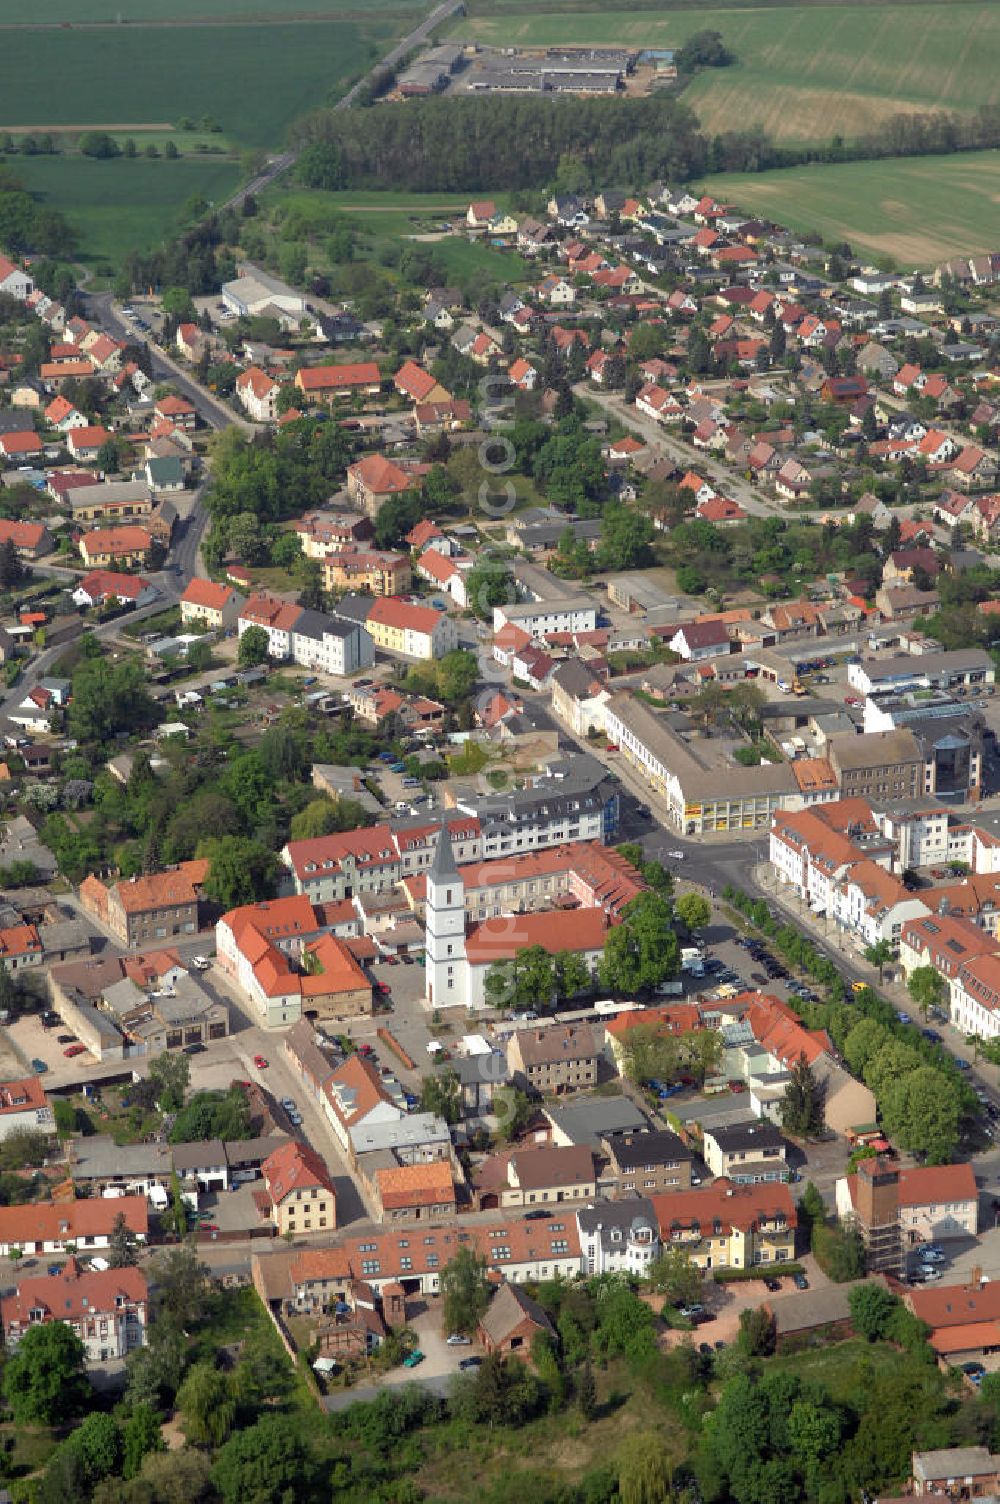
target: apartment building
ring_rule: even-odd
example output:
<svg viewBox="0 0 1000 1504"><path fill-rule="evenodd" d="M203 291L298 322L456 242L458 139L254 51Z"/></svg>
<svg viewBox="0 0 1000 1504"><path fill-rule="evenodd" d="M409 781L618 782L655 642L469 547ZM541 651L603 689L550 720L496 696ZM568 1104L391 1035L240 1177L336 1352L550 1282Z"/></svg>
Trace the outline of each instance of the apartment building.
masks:
<svg viewBox="0 0 1000 1504"><path fill-rule="evenodd" d="M411 583L410 561L406 554L372 549L345 548L340 551L325 555L322 561L324 589L329 592L360 590L379 597L394 596L409 590Z"/></svg>
<svg viewBox="0 0 1000 1504"><path fill-rule="evenodd" d="M263 1162L262 1171L264 1188L270 1200L272 1221L279 1236L296 1237L312 1233L328 1233L336 1227L336 1192L331 1176L320 1154L307 1143L292 1140L280 1147Z"/></svg>
<svg viewBox="0 0 1000 1504"><path fill-rule="evenodd" d="M507 1051L508 1066L513 1077L536 1095L557 1095L594 1086L597 1081L597 1064L600 1047L594 1031L588 1024L554 1025L515 1031L508 1040Z"/></svg>
<svg viewBox="0 0 1000 1504"><path fill-rule="evenodd" d="M79 542L80 555L88 569L100 567L141 568L147 564L153 547L153 537L147 527L123 525L115 527L99 528L83 535Z"/></svg>
<svg viewBox="0 0 1000 1504"><path fill-rule="evenodd" d="M372 665L374 658L374 643L363 622L350 620L339 614L330 615L287 602L266 592L255 592L242 606L238 614L237 626L239 637L252 626L260 626L268 635L268 656L280 661L291 660L300 667L344 678Z"/></svg>
<svg viewBox="0 0 1000 1504"><path fill-rule="evenodd" d="M691 1189L692 1151L676 1134L667 1130L615 1133L604 1136L602 1146L608 1157L608 1169L602 1177L602 1185L613 1180L615 1196L620 1199Z"/></svg>
<svg viewBox="0 0 1000 1504"><path fill-rule="evenodd" d="M965 1034L988 1040L1000 1037L1000 941L996 952L974 957L963 965L951 983L950 1014L952 1023Z"/></svg>
<svg viewBox="0 0 1000 1504"><path fill-rule="evenodd" d="M179 936L197 934L199 927L199 900L211 864L206 858L182 862L176 867L163 872L123 879L109 886L92 874L83 880L79 892L82 906L109 929L128 948Z"/></svg>
<svg viewBox="0 0 1000 1504"><path fill-rule="evenodd" d="M230 585L194 577L188 583L180 599L181 621L186 625L196 621L215 631L229 631L235 627L241 611L246 603L244 598Z"/></svg>
<svg viewBox="0 0 1000 1504"><path fill-rule="evenodd" d="M918 799L928 793L924 751L911 729L901 729L860 734L846 733L830 737L826 755L840 783L842 796L880 802Z"/></svg>
<svg viewBox="0 0 1000 1504"><path fill-rule="evenodd" d="M747 1122L718 1125L704 1130L702 1151L706 1166L714 1177L726 1177L735 1184L752 1184L784 1181L787 1177L786 1142L779 1128L769 1121L753 1119Z"/></svg>
<svg viewBox="0 0 1000 1504"><path fill-rule="evenodd" d="M378 396L381 390L381 376L378 366L375 361L303 367L295 374L294 385L305 400L330 403L354 395L370 398Z"/></svg>
<svg viewBox="0 0 1000 1504"><path fill-rule="evenodd" d="M578 1210L576 1214L582 1271L585 1276L592 1277L608 1274L623 1274L630 1278L641 1279L648 1273L649 1267L662 1250L657 1218L653 1203L647 1196L638 1195L621 1201L605 1202Z"/></svg>
<svg viewBox="0 0 1000 1504"><path fill-rule="evenodd" d="M736 1185L724 1178L707 1187L651 1198L663 1247L679 1247L698 1268L705 1270L750 1268L791 1262L795 1256L796 1209L789 1188L783 1184Z"/></svg>
<svg viewBox="0 0 1000 1504"><path fill-rule="evenodd" d="M343 940L336 937L303 894L266 901L232 910L221 917L215 929L219 966L236 982L253 1006L265 1027L278 1027L297 1022L306 1008L321 1018L336 1019L372 1011L372 984Z"/></svg>
<svg viewBox="0 0 1000 1504"><path fill-rule="evenodd" d="M374 602L366 619L366 627L377 647L404 657L420 660L438 659L458 647L457 626L448 615L431 607L413 605L400 600L380 599Z"/></svg>
<svg viewBox="0 0 1000 1504"><path fill-rule="evenodd" d="M147 1278L141 1270L131 1267L103 1270L88 1269L71 1256L58 1273L19 1279L12 1293L0 1298L0 1317L5 1345L12 1351L30 1328L59 1320L69 1326L82 1341L87 1364L125 1359L129 1353L145 1344L149 1305Z"/></svg>

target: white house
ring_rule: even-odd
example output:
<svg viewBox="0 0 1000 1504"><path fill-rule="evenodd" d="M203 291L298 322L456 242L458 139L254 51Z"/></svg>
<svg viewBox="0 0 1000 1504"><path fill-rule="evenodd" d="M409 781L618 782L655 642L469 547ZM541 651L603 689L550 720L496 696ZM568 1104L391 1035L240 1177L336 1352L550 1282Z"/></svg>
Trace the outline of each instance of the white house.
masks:
<svg viewBox="0 0 1000 1504"><path fill-rule="evenodd" d="M0 292L22 302L26 301L34 286L32 278L28 275L5 256L0 255Z"/></svg>

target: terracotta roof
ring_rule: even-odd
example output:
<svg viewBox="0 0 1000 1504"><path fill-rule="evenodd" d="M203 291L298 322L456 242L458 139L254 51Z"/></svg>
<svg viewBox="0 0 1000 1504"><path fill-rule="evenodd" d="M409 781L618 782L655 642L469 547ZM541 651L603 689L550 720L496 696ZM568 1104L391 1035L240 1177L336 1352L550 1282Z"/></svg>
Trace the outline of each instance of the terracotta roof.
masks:
<svg viewBox="0 0 1000 1504"><path fill-rule="evenodd" d="M406 360L393 377L396 389L415 402L423 402L440 383L429 372L413 360Z"/></svg>
<svg viewBox="0 0 1000 1504"><path fill-rule="evenodd" d="M36 925L26 923L6 928L0 929L0 957L23 957L33 953L41 953L42 945Z"/></svg>
<svg viewBox="0 0 1000 1504"><path fill-rule="evenodd" d="M32 1313L42 1310L46 1319L72 1322L115 1314L122 1298L131 1305L147 1304L148 1300L148 1284L145 1274L136 1267L125 1267L98 1271L84 1270L75 1258L69 1258L58 1274L19 1279L14 1294L6 1296L0 1302L0 1316L6 1333L12 1325L25 1326L37 1319ZM111 1201L112 1210L120 1201Z"/></svg>
<svg viewBox="0 0 1000 1504"><path fill-rule="evenodd" d="M365 362L303 367L296 375L295 382L302 392L344 389L356 386L380 386L381 377L378 365L373 362Z"/></svg>
<svg viewBox="0 0 1000 1504"><path fill-rule="evenodd" d="M455 1190L451 1169L447 1161L440 1160L427 1163L421 1163L377 1170L375 1176L381 1202L384 1210L401 1209L410 1206L420 1207L452 1203L455 1199Z"/></svg>
<svg viewBox="0 0 1000 1504"><path fill-rule="evenodd" d="M431 634L440 622L445 619L445 613L440 612L431 607L416 606L393 598L375 600L368 617L368 622L424 634Z"/></svg>
<svg viewBox="0 0 1000 1504"><path fill-rule="evenodd" d="M533 945L539 945L552 955L561 951L586 952L603 950L609 921L601 908L582 908L569 911L555 910L499 917L471 927L466 942L466 955L470 964L483 965L510 959L520 950Z"/></svg>
<svg viewBox="0 0 1000 1504"><path fill-rule="evenodd" d="M899 1171L899 1205L904 1206L924 1206L963 1201L976 1203L978 1195L974 1172L969 1162L944 1166L919 1166Z"/></svg>
<svg viewBox="0 0 1000 1504"><path fill-rule="evenodd" d="M46 1095L39 1077L31 1076L25 1078L0 1082L0 1115L17 1113L34 1109L45 1109L47 1105Z"/></svg>
<svg viewBox="0 0 1000 1504"><path fill-rule="evenodd" d="M124 912L130 914L150 912L169 907L196 902L210 869L210 860L196 859L180 863L176 869L154 874L138 876L118 882L114 892Z"/></svg>
<svg viewBox="0 0 1000 1504"><path fill-rule="evenodd" d="M143 590L151 587L151 582L144 577L101 569L91 571L80 580L79 587L93 600L104 600L114 597L121 601L137 600Z"/></svg>
<svg viewBox="0 0 1000 1504"><path fill-rule="evenodd" d="M262 1166L262 1175L275 1205L280 1205L288 1196L301 1189L321 1188L335 1195L335 1190L332 1178L323 1159L311 1145L294 1139L279 1148L265 1160Z"/></svg>
<svg viewBox="0 0 1000 1504"><path fill-rule="evenodd" d="M417 485L428 467L403 468L382 455L371 454L348 467L348 475L356 477L366 489L376 494L391 494L406 490Z"/></svg>
<svg viewBox="0 0 1000 1504"><path fill-rule="evenodd" d="M354 1053L323 1083L323 1090L329 1101L333 1111L346 1128L351 1128L364 1119L380 1103L391 1103L391 1099L384 1086L376 1066L367 1059Z"/></svg>
<svg viewBox="0 0 1000 1504"><path fill-rule="evenodd" d="M181 597L182 602L220 611L234 596L235 592L231 586L202 579L194 576L187 585Z"/></svg>
<svg viewBox="0 0 1000 1504"><path fill-rule="evenodd" d="M651 1199L663 1239L668 1241L674 1228L689 1229L695 1224L708 1233L717 1220L725 1233L737 1228L746 1231L756 1227L762 1219L783 1216L787 1227L796 1228L797 1214L789 1187L783 1183L768 1183L752 1185L735 1185L725 1177L721 1177L711 1185L694 1190L653 1195Z"/></svg>
<svg viewBox="0 0 1000 1504"><path fill-rule="evenodd" d="M127 1196L113 1199L84 1199L63 1203L45 1202L0 1208L0 1244L22 1246L28 1243L70 1241L81 1244L85 1238L109 1234L118 1215L122 1214L132 1232L145 1239L148 1229L147 1203L145 1196Z"/></svg>
<svg viewBox="0 0 1000 1504"><path fill-rule="evenodd" d="M153 544L152 536L146 528L133 525L126 525L119 527L96 529L83 535L81 539L81 547L88 555L107 554L114 556L129 553L148 552Z"/></svg>

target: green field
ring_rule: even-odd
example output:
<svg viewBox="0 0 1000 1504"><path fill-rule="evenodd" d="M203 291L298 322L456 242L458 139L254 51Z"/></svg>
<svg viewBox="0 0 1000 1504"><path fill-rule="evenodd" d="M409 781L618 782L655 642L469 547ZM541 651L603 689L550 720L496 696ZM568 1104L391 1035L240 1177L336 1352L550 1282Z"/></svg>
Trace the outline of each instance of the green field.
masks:
<svg viewBox="0 0 1000 1504"><path fill-rule="evenodd" d="M217 202L227 197L240 182L240 169L236 163L222 159L190 158L175 161L119 158L108 162L79 157L13 158L18 177L49 206L62 212L79 235L79 258L85 261L108 259L117 269L124 251L132 249L152 249L177 223L184 205L194 196Z"/></svg>
<svg viewBox="0 0 1000 1504"><path fill-rule="evenodd" d="M838 133L849 139L865 132L899 110L970 109L1000 101L1000 7L943 1L920 5L814 5L750 9L695 8L676 11L511 15L460 19L451 28L452 34L494 44L606 44L676 48L693 32L709 27L720 31L738 62L725 69L708 69L695 78L683 95L709 132L759 127L780 140L824 140Z"/></svg>
<svg viewBox="0 0 1000 1504"><path fill-rule="evenodd" d="M374 9L392 12L425 12L423 0L342 0L161 0L90 0L31 0L22 7L5 7L0 26L89 25L117 25L145 22L243 20L283 21L287 19L365 17Z"/></svg>
<svg viewBox="0 0 1000 1504"><path fill-rule="evenodd" d="M47 31L8 30L3 36L4 76L0 100L0 127L27 126L56 130L68 125L157 125L183 117L213 116L225 134L247 147L280 147L292 119L340 95L345 80L364 71L382 52L393 29L378 20L364 29L352 22L298 23L280 27L244 25L204 28L192 26L62 29Z"/></svg>
<svg viewBox="0 0 1000 1504"><path fill-rule="evenodd" d="M926 267L955 255L993 250L1000 242L1000 151L803 167L752 175L726 175L707 179L703 187L716 197L799 230L816 230L829 242L842 240L892 258L902 267Z"/></svg>

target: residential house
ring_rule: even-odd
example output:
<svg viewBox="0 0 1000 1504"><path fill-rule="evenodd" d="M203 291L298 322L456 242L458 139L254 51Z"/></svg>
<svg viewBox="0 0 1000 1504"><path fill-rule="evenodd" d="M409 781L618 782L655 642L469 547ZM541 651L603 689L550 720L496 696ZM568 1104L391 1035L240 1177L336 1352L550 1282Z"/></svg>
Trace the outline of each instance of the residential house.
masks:
<svg viewBox="0 0 1000 1504"><path fill-rule="evenodd" d="M122 879L110 886L92 874L83 880L79 892L81 905L104 925L128 948L176 936L197 934L199 927L199 899L211 865L206 858L182 862L167 871Z"/></svg>
<svg viewBox="0 0 1000 1504"><path fill-rule="evenodd" d="M139 568L147 564L153 547L153 538L148 528L135 525L128 525L119 527L99 528L81 536L79 542L80 553L87 568L104 567Z"/></svg>
<svg viewBox="0 0 1000 1504"><path fill-rule="evenodd" d="M294 385L304 398L314 401L332 402L342 397L356 395L370 398L377 397L381 390L381 375L377 364L373 362L301 367L294 377Z"/></svg>
<svg viewBox="0 0 1000 1504"><path fill-rule="evenodd" d="M786 1161L786 1142L779 1128L769 1121L752 1119L746 1122L705 1126L702 1141L702 1153L707 1167L714 1176L727 1178L735 1184L753 1184L787 1180L789 1173Z"/></svg>
<svg viewBox="0 0 1000 1504"><path fill-rule="evenodd" d="M869 1271L901 1276L908 1252L922 1244L977 1237L979 1191L970 1163L901 1169L892 1161L881 1155L860 1161L854 1174L839 1179L836 1184L836 1204L839 1217L857 1228L865 1245Z"/></svg>
<svg viewBox="0 0 1000 1504"><path fill-rule="evenodd" d="M602 1185L613 1179L615 1196L620 1199L689 1189L691 1185L692 1151L675 1133L667 1130L610 1133L604 1136L602 1145L608 1157L609 1166L602 1178Z"/></svg>
<svg viewBox="0 0 1000 1504"><path fill-rule="evenodd" d="M138 1268L128 1267L100 1270L85 1266L73 1255L57 1273L19 1278L13 1292L0 1298L0 1322L6 1347L13 1351L26 1332L33 1327L59 1320L69 1326L82 1341L86 1363L104 1363L124 1360L131 1352L145 1344L149 1307L147 1276Z"/></svg>
<svg viewBox="0 0 1000 1504"><path fill-rule="evenodd" d="M577 1201L593 1201L597 1192L594 1158L588 1147L524 1147L491 1155L477 1167L473 1184L476 1205L482 1210L551 1205Z"/></svg>
<svg viewBox="0 0 1000 1504"><path fill-rule="evenodd" d="M510 1037L507 1048L508 1065L514 1079L536 1095L558 1095L595 1086L597 1081L597 1066L600 1049L594 1031L586 1023L517 1030Z"/></svg>
<svg viewBox="0 0 1000 1504"><path fill-rule="evenodd" d="M244 599L231 585L204 580L194 576L188 583L180 599L181 620L183 624L199 622L216 631L227 632L235 628L241 611L246 603Z"/></svg>
<svg viewBox="0 0 1000 1504"><path fill-rule="evenodd" d="M797 1215L790 1189L783 1184L736 1185L723 1178L706 1187L651 1197L663 1248L678 1248L699 1268L706 1271L774 1266L794 1260Z"/></svg>
<svg viewBox="0 0 1000 1504"><path fill-rule="evenodd" d="M451 1165L447 1159L435 1159L427 1163L419 1162L375 1169L373 1180L374 1199L382 1220L388 1222L438 1221L457 1215L456 1192Z"/></svg>
<svg viewBox="0 0 1000 1504"><path fill-rule="evenodd" d="M264 1188L270 1202L272 1220L278 1235L296 1237L311 1233L328 1233L336 1227L336 1192L330 1172L320 1154L310 1144L293 1139L272 1153L261 1166Z"/></svg>
<svg viewBox="0 0 1000 1504"><path fill-rule="evenodd" d="M252 420L260 423L273 422L278 416L277 400L280 392L279 384L258 367L251 366L237 377L236 390L237 397L244 409Z"/></svg>

